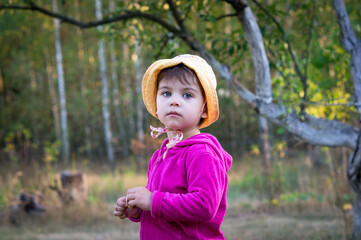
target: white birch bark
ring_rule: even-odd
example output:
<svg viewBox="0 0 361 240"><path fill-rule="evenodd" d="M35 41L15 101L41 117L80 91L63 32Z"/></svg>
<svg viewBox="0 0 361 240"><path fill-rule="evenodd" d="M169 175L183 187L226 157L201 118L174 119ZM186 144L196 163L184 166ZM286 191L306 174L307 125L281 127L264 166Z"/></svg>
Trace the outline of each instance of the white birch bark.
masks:
<svg viewBox="0 0 361 240"><path fill-rule="evenodd" d="M65 84L63 67L62 60L62 52L60 34L60 20L55 18L53 19L54 27L55 48L56 54L56 61L58 80L59 104L60 102L60 118L62 145L62 157L64 163L68 163L70 155L68 135L67 109L66 108L66 97ZM53 11L58 12L57 0L52 0Z"/></svg>
<svg viewBox="0 0 361 240"><path fill-rule="evenodd" d="M354 97L357 104L356 107L359 117L359 122L361 122L361 39L357 37L353 29L344 4L343 0L333 0L333 3L337 19L341 34L341 42L346 51L348 51L351 57L350 69L354 86ZM361 239L361 128L358 133L357 144L355 150L351 157L349 159L347 173L348 178L355 195L353 213L354 211L354 218L353 239Z"/></svg>
<svg viewBox="0 0 361 240"><path fill-rule="evenodd" d="M115 166L114 155L114 150L112 144L112 135L110 119L109 103L108 84L107 71L107 67L105 55L105 47L104 40L100 39L98 42L98 52L100 68L101 79L102 107L103 124L105 139L106 149L107 153L107 157L113 171ZM102 20L102 6L101 0L95 0L95 4L96 16L97 20ZM102 29L99 26L98 29Z"/></svg>
<svg viewBox="0 0 361 240"><path fill-rule="evenodd" d="M134 61L136 72L136 101L137 121L137 125L136 123L137 131L137 135L138 141L142 146L144 143L144 128L143 123L144 113L143 115L144 109L144 105L141 96L141 90L143 73L142 71L141 56L141 52L138 40L136 38L135 43L135 57ZM141 148L138 153L136 153L138 164L138 168L141 167L144 155L144 152Z"/></svg>
<svg viewBox="0 0 361 240"><path fill-rule="evenodd" d="M272 103L272 93L271 78L269 64L267 55L264 47L262 34L250 9L248 8L244 10L245 14L241 16L245 19L240 19L243 27L246 39L250 48L253 64L255 75L256 89L256 98L268 103ZM271 150L271 146L269 134L269 125L267 120L263 115L258 115L259 139L262 151L262 155L263 162L262 167L265 174L265 182L267 185L269 198L271 199L273 194L272 187L270 183L269 179L271 172L272 165Z"/></svg>
<svg viewBox="0 0 361 240"><path fill-rule="evenodd" d="M263 38L259 28L257 24L254 24L256 21L249 7L245 11L245 20L242 21L242 25L245 33L246 39L250 48L255 74L256 90L256 94L257 98L267 103L272 103L272 91L271 78L269 64L267 55L264 46L263 42ZM273 196L272 186L270 183L269 178L271 173L272 167L271 150L271 146L269 134L269 125L267 120L263 115L258 115L260 142L262 147L263 161L263 169L265 173L268 191L270 200Z"/></svg>

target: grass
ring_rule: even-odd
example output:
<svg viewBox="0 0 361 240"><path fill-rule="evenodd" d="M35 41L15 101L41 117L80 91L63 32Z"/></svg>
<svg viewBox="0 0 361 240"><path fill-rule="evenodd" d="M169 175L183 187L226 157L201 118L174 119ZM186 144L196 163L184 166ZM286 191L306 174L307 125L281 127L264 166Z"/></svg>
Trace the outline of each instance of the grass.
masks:
<svg viewBox="0 0 361 240"><path fill-rule="evenodd" d="M229 173L228 208L226 216L222 225L222 229L227 239L255 240L260 239L274 240L289 239L345 239L345 231L349 232L352 226L352 209L342 210L342 206L335 205L335 191L327 165L316 168L310 167L299 159L284 161L280 165L279 161L275 161L270 178L274 190L271 200L266 193L267 184L264 184L264 176L262 170L259 166L260 160L252 158L235 162ZM1 173L0 184L0 205L2 210L0 216L0 233L1 239L48 239L52 240L61 239L138 239L139 229L139 224L115 218L112 214L114 204L116 199L125 194L126 190L132 187L145 185L147 180L145 172L139 173L130 169L112 174L102 166L77 165L70 170L81 170L86 173L88 188L88 201L81 203L64 206L55 192L48 188L49 184L59 177L59 169L55 167L44 167L34 166L34 169L22 169L18 166L12 167ZM32 218L24 214L18 215L15 225L9 210L11 203L21 191L35 192L39 190L43 195L43 203L46 208L46 213L40 217ZM345 204L352 203L352 196L346 182L339 179L338 191ZM341 212L345 213L348 222L342 217ZM338 174L341 178L343 173Z"/></svg>

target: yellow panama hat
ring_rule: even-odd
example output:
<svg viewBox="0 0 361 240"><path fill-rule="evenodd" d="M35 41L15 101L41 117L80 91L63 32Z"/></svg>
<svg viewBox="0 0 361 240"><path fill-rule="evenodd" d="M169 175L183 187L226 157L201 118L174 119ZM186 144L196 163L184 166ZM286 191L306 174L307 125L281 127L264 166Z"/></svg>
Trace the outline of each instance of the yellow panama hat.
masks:
<svg viewBox="0 0 361 240"><path fill-rule="evenodd" d="M166 68L172 67L182 63L191 69L195 72L204 90L206 98L207 106L207 116L204 120L200 126L201 129L210 125L218 119L219 113L218 99L216 89L217 83L215 75L212 69L208 63L202 58L198 56L194 55L187 54L183 54L175 57L171 59L162 59L155 62L148 68L144 75L142 83L142 90L143 100L147 109L151 115L157 118L156 111L156 104L157 84L158 76L161 71Z"/></svg>

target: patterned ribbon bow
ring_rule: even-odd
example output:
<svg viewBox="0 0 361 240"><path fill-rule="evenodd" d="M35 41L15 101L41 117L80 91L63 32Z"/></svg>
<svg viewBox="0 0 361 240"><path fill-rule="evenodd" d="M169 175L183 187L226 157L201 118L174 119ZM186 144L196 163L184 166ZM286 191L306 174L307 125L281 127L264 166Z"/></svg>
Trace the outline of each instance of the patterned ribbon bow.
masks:
<svg viewBox="0 0 361 240"><path fill-rule="evenodd" d="M179 142L183 139L183 134L182 132L178 130L174 130L169 128L159 127L157 128L150 126L151 130L151 136L154 138L156 138L162 134L168 132L175 132L176 134L177 135L166 144L167 149L166 151L163 155L163 159L164 159L169 149L173 147Z"/></svg>

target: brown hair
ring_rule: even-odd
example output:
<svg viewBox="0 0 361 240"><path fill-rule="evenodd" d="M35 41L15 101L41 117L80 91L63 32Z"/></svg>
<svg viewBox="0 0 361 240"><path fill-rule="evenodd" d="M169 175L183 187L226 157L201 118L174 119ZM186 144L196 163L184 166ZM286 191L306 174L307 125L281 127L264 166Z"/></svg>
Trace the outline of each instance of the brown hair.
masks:
<svg viewBox="0 0 361 240"><path fill-rule="evenodd" d="M179 64L175 66L163 69L159 74L157 83L158 87L157 88L159 87L159 83L163 80L166 79L166 81L175 80L177 80L184 84L196 83L200 88L201 89L203 98L205 98L205 93L203 88L195 72L191 69L182 63Z"/></svg>

